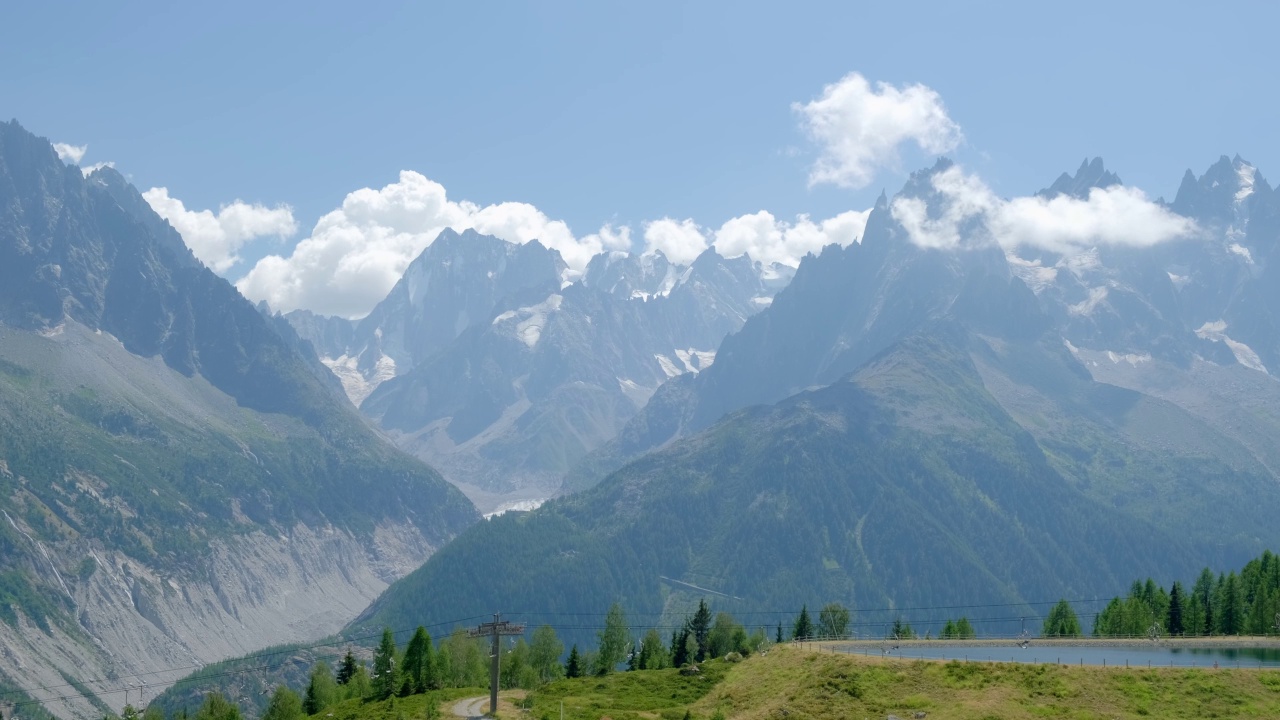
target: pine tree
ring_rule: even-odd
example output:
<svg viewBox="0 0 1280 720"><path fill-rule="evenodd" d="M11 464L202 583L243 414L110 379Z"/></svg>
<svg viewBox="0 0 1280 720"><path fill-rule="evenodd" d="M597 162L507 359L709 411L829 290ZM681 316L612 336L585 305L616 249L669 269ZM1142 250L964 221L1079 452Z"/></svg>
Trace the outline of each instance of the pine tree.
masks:
<svg viewBox="0 0 1280 720"><path fill-rule="evenodd" d="M392 631L388 626L385 630L374 658L374 698L380 700L386 700L400 688L396 680L397 670L395 666L395 661L397 650Z"/></svg>
<svg viewBox="0 0 1280 720"><path fill-rule="evenodd" d="M677 634L673 635L671 650L672 654L672 665L677 668L682 667L691 662L693 658L689 654L687 650L688 644L688 639L692 636L687 622L685 625Z"/></svg>
<svg viewBox="0 0 1280 720"><path fill-rule="evenodd" d="M955 627L956 637L959 639L972 639L976 637L976 632L969 620L963 615L957 622Z"/></svg>
<svg viewBox="0 0 1280 720"><path fill-rule="evenodd" d="M1070 605L1065 599L1061 599L1050 611L1043 624L1042 633L1043 637L1079 637L1081 633L1081 628L1077 617Z"/></svg>
<svg viewBox="0 0 1280 720"><path fill-rule="evenodd" d="M1166 621L1166 626L1167 632L1171 635L1178 636L1182 635L1184 631L1183 624L1183 591L1180 582L1175 581L1172 586L1169 599L1169 606Z"/></svg>
<svg viewBox="0 0 1280 720"><path fill-rule="evenodd" d="M1210 569L1206 567L1201 572L1193 588L1193 594L1203 612L1202 622L1201 626L1195 629L1198 634L1211 634L1214 628L1213 615L1213 594L1214 578Z"/></svg>
<svg viewBox="0 0 1280 720"><path fill-rule="evenodd" d="M582 676L581 658L576 644L573 644L566 666L566 677L571 678L576 678Z"/></svg>
<svg viewBox="0 0 1280 720"><path fill-rule="evenodd" d="M701 663L707 656L709 645L709 635L711 624L711 615L705 599L700 599L699 608L690 622L690 627L697 644L697 653L694 660Z"/></svg>
<svg viewBox="0 0 1280 720"><path fill-rule="evenodd" d="M433 644L430 636L424 627L419 626L407 645L400 673L402 677L402 695L426 692L430 689L428 685L430 676L434 674L430 667L433 663Z"/></svg>
<svg viewBox="0 0 1280 720"><path fill-rule="evenodd" d="M1219 623L1223 634L1232 635L1239 635L1242 629L1244 619L1243 604L1244 600L1238 577L1233 570L1227 577L1223 585L1221 593L1221 611L1219 615Z"/></svg>
<svg viewBox="0 0 1280 720"><path fill-rule="evenodd" d="M343 659L338 671L336 680L338 685L346 685L355 673L356 669L356 661L351 650L349 648Z"/></svg>
<svg viewBox="0 0 1280 720"><path fill-rule="evenodd" d="M792 637L796 640L805 640L812 636L813 628L811 620L807 610L807 605L803 605L801 612L794 623Z"/></svg>
<svg viewBox="0 0 1280 720"><path fill-rule="evenodd" d="M780 644L783 642L783 637L782 624L780 620L776 628L775 643Z"/></svg>

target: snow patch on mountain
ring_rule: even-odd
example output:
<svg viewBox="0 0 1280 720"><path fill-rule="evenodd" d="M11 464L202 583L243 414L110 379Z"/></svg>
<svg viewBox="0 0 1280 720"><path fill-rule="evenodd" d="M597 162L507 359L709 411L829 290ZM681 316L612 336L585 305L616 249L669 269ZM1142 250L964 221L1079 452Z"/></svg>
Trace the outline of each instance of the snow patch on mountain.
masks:
<svg viewBox="0 0 1280 720"><path fill-rule="evenodd" d="M1098 249L1094 247L1084 252L1064 257L1057 263L1056 267L1067 269L1077 277L1082 277L1085 273L1101 269L1102 265Z"/></svg>
<svg viewBox="0 0 1280 720"><path fill-rule="evenodd" d="M687 349L675 349L675 354L684 366L687 372L697 373L709 367L714 361L716 354L714 350L708 351L701 351L691 348Z"/></svg>
<svg viewBox="0 0 1280 720"><path fill-rule="evenodd" d="M1246 163L1241 162L1237 164L1236 170L1239 181L1239 188L1235 194L1235 200L1237 205L1243 204L1255 191L1256 172L1256 168Z"/></svg>
<svg viewBox="0 0 1280 720"><path fill-rule="evenodd" d="M682 373L671 359L662 354L655 354L654 356L664 373L669 378L676 377Z"/></svg>
<svg viewBox="0 0 1280 720"><path fill-rule="evenodd" d="M548 498L534 499L521 500L505 504L500 506L496 509L483 515L486 520L499 516L511 511L518 512L526 512L534 510L541 506Z"/></svg>
<svg viewBox="0 0 1280 720"><path fill-rule="evenodd" d="M1245 344L1234 340L1226 334L1228 323L1222 319L1214 322L1207 322L1194 332L1201 338L1212 341L1225 343L1240 364L1245 367L1265 374L1269 374L1258 353Z"/></svg>
<svg viewBox="0 0 1280 720"><path fill-rule="evenodd" d="M1100 286L1089 289L1087 298L1079 303L1068 306L1069 313L1076 316L1086 316L1091 315L1098 305L1107 299L1108 293L1108 288L1104 286Z"/></svg>
<svg viewBox="0 0 1280 720"><path fill-rule="evenodd" d="M367 376L359 370L359 355L344 355L337 358L321 357L321 362L329 368L338 378L346 394L353 404L358 407L381 383L396 376L396 363L390 356L381 355L375 363L374 371Z"/></svg>
<svg viewBox="0 0 1280 720"><path fill-rule="evenodd" d="M1006 258L1014 275L1023 281L1032 291L1038 295L1044 290L1053 285L1058 275L1057 267L1044 267L1040 259L1030 260L1023 259L1015 254L1007 253Z"/></svg>
<svg viewBox="0 0 1280 720"><path fill-rule="evenodd" d="M514 335L530 348L534 348L538 342L550 316L560 309L564 296L557 294L552 294L544 301L535 305L520 308L514 311L507 311L494 318L492 325L499 325L514 320Z"/></svg>
<svg viewBox="0 0 1280 720"><path fill-rule="evenodd" d="M1128 363L1131 367L1136 367L1141 364L1151 362L1153 358L1149 353L1144 353L1140 354L1134 353L1117 353L1113 351L1106 351L1106 355L1113 364Z"/></svg>

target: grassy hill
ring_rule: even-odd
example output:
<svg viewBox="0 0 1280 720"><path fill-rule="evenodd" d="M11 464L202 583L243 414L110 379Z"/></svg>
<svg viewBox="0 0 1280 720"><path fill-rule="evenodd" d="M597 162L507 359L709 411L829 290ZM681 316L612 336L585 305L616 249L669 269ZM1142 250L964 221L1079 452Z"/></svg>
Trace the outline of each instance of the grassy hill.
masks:
<svg viewBox="0 0 1280 720"><path fill-rule="evenodd" d="M907 719L922 711L931 720L1010 720L1060 718L1108 720L1138 718L1272 718L1280 716L1280 670L1134 669L1024 664L915 661L832 654L778 645L765 654L752 656L737 664L719 660L702 664L700 675L684 676L674 669L615 673L609 676L560 680L531 693L518 691L502 692L499 716L557 720L563 711L565 720L676 720L725 718L747 720L861 719L894 716ZM443 717L449 717L458 698L486 695L482 689L464 689L374 703L347 702L324 711L335 720L388 720L428 716L428 704Z"/></svg>

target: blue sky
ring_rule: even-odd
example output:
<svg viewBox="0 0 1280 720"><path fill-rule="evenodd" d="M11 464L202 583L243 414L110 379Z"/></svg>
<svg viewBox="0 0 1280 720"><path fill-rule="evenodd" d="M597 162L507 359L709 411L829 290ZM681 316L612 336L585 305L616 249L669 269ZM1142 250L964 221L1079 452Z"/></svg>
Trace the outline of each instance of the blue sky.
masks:
<svg viewBox="0 0 1280 720"><path fill-rule="evenodd" d="M850 73L900 89L919 84L934 92L963 139L946 152L1004 197L1030 194L1089 156L1100 155L1127 183L1170 199L1188 166L1200 173L1221 154L1240 153L1272 177L1280 177L1280 98L1275 91L1278 4L996 3L632 3L291 4L277 3L162 4L6 3L0 18L0 113L53 140L88 147L81 164L111 161L141 189L162 187L189 210L217 209L236 200L290 208L297 230L286 238L254 237L236 246L239 260L222 271L239 279L266 253L284 255L352 191L398 183L400 170L413 170L445 188L451 201L528 203L581 238L608 223L631 228L638 248L646 224L664 217L713 229L736 217L764 210L790 224L802 213L818 220L869 207L882 188L893 194L910 171L931 162L933 154L906 140L897 148L901 161L876 162L866 186L810 181L822 149L794 107L813 101ZM356 314L379 287L347 306L316 309Z"/></svg>

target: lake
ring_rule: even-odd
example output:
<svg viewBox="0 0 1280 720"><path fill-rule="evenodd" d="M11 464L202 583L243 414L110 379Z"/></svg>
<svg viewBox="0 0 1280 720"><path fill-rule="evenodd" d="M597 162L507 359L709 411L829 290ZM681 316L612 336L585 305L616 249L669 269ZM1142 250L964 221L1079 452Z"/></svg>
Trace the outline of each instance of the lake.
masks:
<svg viewBox="0 0 1280 720"><path fill-rule="evenodd" d="M839 652L870 656L902 657L907 659L962 660L990 662L1049 663L1119 666L1205 667L1254 668L1280 668L1280 648L1234 647L1181 647L1162 644L1109 646L1048 644L1039 646L1033 639L1026 648L1015 645L991 645L903 644L896 650L884 651L892 646L842 645L832 646Z"/></svg>

